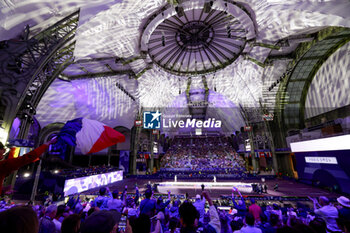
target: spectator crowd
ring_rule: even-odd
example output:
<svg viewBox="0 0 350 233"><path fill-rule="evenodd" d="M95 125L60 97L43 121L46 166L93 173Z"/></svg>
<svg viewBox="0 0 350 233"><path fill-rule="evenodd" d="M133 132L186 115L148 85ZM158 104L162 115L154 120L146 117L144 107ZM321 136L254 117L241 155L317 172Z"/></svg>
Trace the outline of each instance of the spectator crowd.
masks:
<svg viewBox="0 0 350 233"><path fill-rule="evenodd" d="M161 160L161 167L167 169L190 169L193 171L201 172L210 171L220 174L230 173L231 174L235 172L240 173L245 171L245 163L234 151L225 137L199 137L197 138L175 138L171 146Z"/></svg>
<svg viewBox="0 0 350 233"><path fill-rule="evenodd" d="M101 188L97 197L92 200L82 200L78 197L70 197L66 204L33 205L30 201L27 205L15 205L9 200L3 200L0 204L0 232L13 233L111 233L119 232L138 233L193 233L197 232L214 233L273 233L286 232L315 233L338 232L350 232L350 200L344 196L337 198L337 203L331 203L327 197L311 198L312 206L298 203L295 205L281 206L276 203L258 203L253 199L244 198L235 187L232 191L232 202L226 206L218 206L216 201L212 200L208 192L203 189L201 194L197 194L193 201L187 195L182 200L177 198L169 192L166 198L155 194L151 187L147 187L142 196L136 186L135 193L127 194L127 185L121 194L116 189L112 192L107 188Z"/></svg>
<svg viewBox="0 0 350 233"><path fill-rule="evenodd" d="M58 172L57 173L56 175L62 176L66 178L74 178L88 176L106 173L115 171L119 170L119 169L115 167L102 165L103 166L97 166L81 167L73 169L70 169L54 170Z"/></svg>

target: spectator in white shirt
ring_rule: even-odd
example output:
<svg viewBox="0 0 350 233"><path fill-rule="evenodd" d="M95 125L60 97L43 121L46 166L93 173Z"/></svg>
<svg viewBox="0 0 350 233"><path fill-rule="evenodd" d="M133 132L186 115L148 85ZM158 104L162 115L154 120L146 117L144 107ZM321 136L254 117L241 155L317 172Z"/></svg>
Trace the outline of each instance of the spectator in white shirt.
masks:
<svg viewBox="0 0 350 233"><path fill-rule="evenodd" d="M319 216L325 220L327 227L327 232L341 232L337 225L336 220L338 217L338 210L334 206L330 204L329 199L324 196L320 196L319 199L319 204L316 198L313 198L309 197L309 199L313 201L315 214Z"/></svg>

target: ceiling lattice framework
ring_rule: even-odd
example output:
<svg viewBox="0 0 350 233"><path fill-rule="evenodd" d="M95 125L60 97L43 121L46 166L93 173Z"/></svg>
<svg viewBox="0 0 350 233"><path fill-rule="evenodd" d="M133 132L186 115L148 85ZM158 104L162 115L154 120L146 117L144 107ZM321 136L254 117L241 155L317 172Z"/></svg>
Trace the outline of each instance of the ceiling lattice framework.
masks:
<svg viewBox="0 0 350 233"><path fill-rule="evenodd" d="M170 11L173 9L167 9L162 12L157 12L157 17L151 17L152 20L145 29L141 44L141 50L147 53L154 63L171 73L179 75L195 75L209 73L223 68L234 62L244 50L247 40L252 39L252 25L248 16L238 7L228 3L223 6L219 5L212 5L209 3L202 4L204 5L175 7L174 13ZM147 44L146 48L142 48L142 43ZM247 18L250 22L247 24ZM148 39L146 42L145 37Z"/></svg>

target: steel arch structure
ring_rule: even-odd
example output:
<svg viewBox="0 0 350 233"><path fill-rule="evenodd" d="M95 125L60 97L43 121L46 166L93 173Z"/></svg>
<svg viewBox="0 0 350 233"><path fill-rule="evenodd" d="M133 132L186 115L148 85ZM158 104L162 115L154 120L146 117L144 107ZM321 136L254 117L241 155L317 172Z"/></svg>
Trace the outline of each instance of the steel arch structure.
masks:
<svg viewBox="0 0 350 233"><path fill-rule="evenodd" d="M31 123L33 114L35 116L35 109L43 95L52 82L67 66L73 62L74 40L75 33L78 25L79 11L76 11L35 36L28 38L29 32L29 27L27 27L25 35L22 40L11 40L2 42L0 49L0 76L1 96L1 104L5 107L2 116L2 127L9 132L13 119L18 115L22 120L21 131L18 137L24 138Z"/></svg>
<svg viewBox="0 0 350 233"><path fill-rule="evenodd" d="M273 128L279 131L280 136L284 138L288 130L293 129L300 129L304 127L305 121L304 116L306 97L311 83L315 75L322 65L331 55L348 42L350 41L350 28L329 27L316 33L315 37L312 41L302 43L297 47L293 53L293 60L288 64L286 72L282 76L278 90L276 94L276 101L274 109L275 116L277 116L274 120L275 125ZM281 145L286 146L283 142ZM304 65L307 61L308 65Z"/></svg>
<svg viewBox="0 0 350 233"><path fill-rule="evenodd" d="M316 41L297 61L288 78L284 94L288 96L287 101L283 107L282 117L287 128L305 128L305 104L308 91L312 81L317 72L328 58L341 47L350 41L350 29L342 28L335 28L330 31L328 35L321 39Z"/></svg>

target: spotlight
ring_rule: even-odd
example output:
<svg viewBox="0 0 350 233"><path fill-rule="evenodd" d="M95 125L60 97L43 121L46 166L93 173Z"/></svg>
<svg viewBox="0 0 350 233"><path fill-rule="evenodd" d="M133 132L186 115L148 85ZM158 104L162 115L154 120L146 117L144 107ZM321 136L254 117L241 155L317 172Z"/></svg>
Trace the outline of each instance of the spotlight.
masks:
<svg viewBox="0 0 350 233"><path fill-rule="evenodd" d="M166 37L162 36L162 45L164 48L165 44L165 38Z"/></svg>
<svg viewBox="0 0 350 233"><path fill-rule="evenodd" d="M30 174L31 173L27 172L23 174L23 177L27 178L28 176L29 178Z"/></svg>
<svg viewBox="0 0 350 233"><path fill-rule="evenodd" d="M59 170L54 170L54 174L58 174L59 172Z"/></svg>
<svg viewBox="0 0 350 233"><path fill-rule="evenodd" d="M185 16L184 15L184 11L183 7L179 6L177 6L176 5L175 10L177 13L179 17Z"/></svg>

